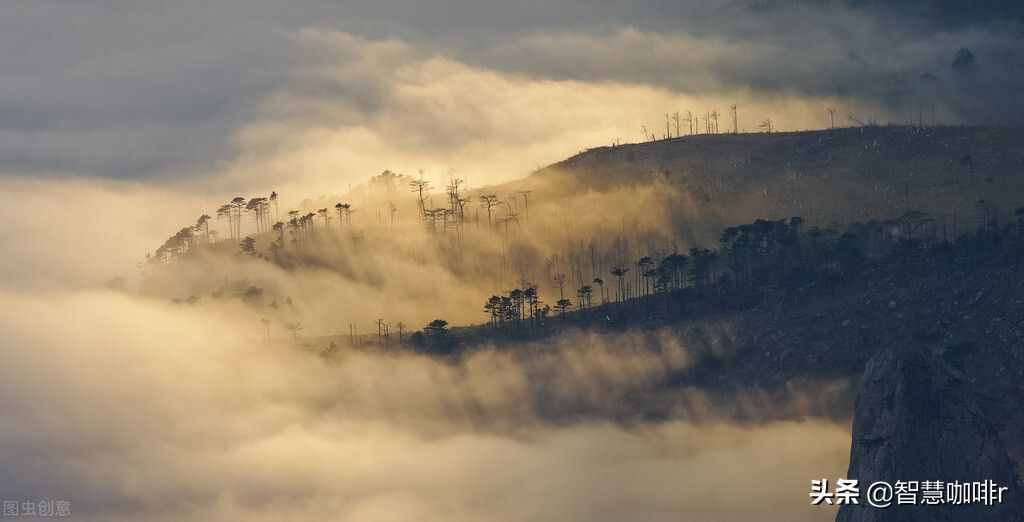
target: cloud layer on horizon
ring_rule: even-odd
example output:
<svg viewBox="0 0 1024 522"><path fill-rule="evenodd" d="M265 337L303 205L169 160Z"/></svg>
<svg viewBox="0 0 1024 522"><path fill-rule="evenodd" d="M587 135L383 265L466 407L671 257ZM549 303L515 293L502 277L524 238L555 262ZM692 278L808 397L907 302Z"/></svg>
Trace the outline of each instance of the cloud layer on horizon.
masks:
<svg viewBox="0 0 1024 522"><path fill-rule="evenodd" d="M148 2L13 2L0 9L0 45L20 51L0 59L6 82L0 93L0 173L50 173L164 180L220 172L266 150L252 150L252 134L287 124L287 133L264 135L264 148L332 148L341 159L387 167L381 155L412 148L421 164L481 164L488 153L493 164L520 160L497 177L506 178L588 146L638 138L641 123L657 129L664 111L726 109L731 101L745 106L745 128L752 129L763 116L792 120L789 128L825 125L824 105L834 104L865 119L908 121L923 106L936 105L941 121L1006 123L1022 112L1015 93L1021 87L1020 30L1012 9L975 9L960 15L945 7L919 13L911 9L851 8L843 2L815 2L587 3L577 0L536 3L484 3L459 0L356 2L342 6L325 0L309 0L287 9L263 0L244 4L187 2L166 6ZM969 47L977 59L973 66L956 70L950 66L959 48ZM553 116L554 122L521 126L523 114L535 106L538 115ZM814 107L813 116L791 116L787 101ZM633 115L614 105L617 97L636 107ZM584 94L577 103L551 90ZM563 125L570 120L587 133ZM496 114L513 118L504 126ZM346 149L332 139L356 144ZM427 95L410 91L425 86Z"/></svg>
<svg viewBox="0 0 1024 522"><path fill-rule="evenodd" d="M606 520L676 520L682 512L717 520L827 520L835 512L806 505L806 487L812 477L837 475L845 464L849 437L845 426L816 418L741 425L717 417L712 409L701 423L682 418L625 425L598 418L558 424L539 418L529 367L508 354L482 351L456 365L410 354L347 352L330 361L276 343L269 347L240 310L197 310L105 291L68 291L58 297L0 292L0 301L12 312L0 318L0 352L6 362L0 370L0 404L7 424L0 434L0 483L6 499L61 499L70 501L74 520L159 520L192 521L339 519L372 522L411 520L441 521ZM585 345L568 338L535 364L546 365L541 384L557 400L609 404L662 370L665 362L628 347ZM670 358L686 357L677 346ZM736 493L744 502L725 501Z"/></svg>

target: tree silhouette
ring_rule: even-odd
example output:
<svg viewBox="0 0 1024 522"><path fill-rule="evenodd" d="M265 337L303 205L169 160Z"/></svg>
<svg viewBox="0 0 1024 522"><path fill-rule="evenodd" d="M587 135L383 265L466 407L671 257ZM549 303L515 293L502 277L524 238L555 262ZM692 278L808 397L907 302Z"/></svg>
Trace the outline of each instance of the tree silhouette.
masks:
<svg viewBox="0 0 1024 522"><path fill-rule="evenodd" d="M209 244L210 240L209 221L212 217L204 213L197 220L195 228L198 233L201 229L204 233L206 242Z"/></svg>
<svg viewBox="0 0 1024 522"><path fill-rule="evenodd" d="M229 238L233 240L235 239L234 231L233 216L233 207L229 204L225 204L218 208L216 212L217 218L219 220L224 219L228 219L229 229Z"/></svg>
<svg viewBox="0 0 1024 522"><path fill-rule="evenodd" d="M649 292L649 286L650 278L654 275L652 269L654 266L654 262L650 256L644 256L639 259L637 266L639 275L643 277L644 284L643 291L643 295L647 295Z"/></svg>
<svg viewBox="0 0 1024 522"><path fill-rule="evenodd" d="M428 324L424 329L427 335L431 337L438 337L448 335L448 322L442 319L435 319Z"/></svg>
<svg viewBox="0 0 1024 522"><path fill-rule="evenodd" d="M338 203L335 207L339 214L339 218L344 224L351 225L351 215L354 210L350 203Z"/></svg>
<svg viewBox="0 0 1024 522"><path fill-rule="evenodd" d="M604 280L598 277L593 279L592 283L598 285L600 291L601 299L602 304L606 304L608 301L605 291L605 284Z"/></svg>
<svg viewBox="0 0 1024 522"><path fill-rule="evenodd" d="M442 353L449 352L452 346L448 328L448 322L442 319L435 319L428 324L423 330L427 341L432 349Z"/></svg>
<svg viewBox="0 0 1024 522"><path fill-rule="evenodd" d="M425 220L426 216L425 195L430 191L430 182L423 179L423 172L420 170L420 179L416 180L412 180L408 183L412 189L412 192L417 193L418 197L418 207L421 218Z"/></svg>
<svg viewBox="0 0 1024 522"><path fill-rule="evenodd" d="M680 289L684 286L686 269L689 259L684 255L676 253L672 253L663 258L657 269L657 275L658 281L664 290L676 290Z"/></svg>
<svg viewBox="0 0 1024 522"><path fill-rule="evenodd" d="M484 311L490 315L490 324L496 327L501 316L501 298L496 295L492 295L487 301L484 306Z"/></svg>
<svg viewBox="0 0 1024 522"><path fill-rule="evenodd" d="M240 249L242 254L252 256L256 254L255 243L256 243L255 239L250 236L248 236L240 242Z"/></svg>
<svg viewBox="0 0 1024 522"><path fill-rule="evenodd" d="M556 308L561 316L565 317L566 313L572 306L572 302L568 299L563 298L558 300L556 304Z"/></svg>
<svg viewBox="0 0 1024 522"><path fill-rule="evenodd" d="M623 290L623 280L625 276L631 269L618 265L616 265L609 272L617 278L617 301L622 302L625 297Z"/></svg>
<svg viewBox="0 0 1024 522"><path fill-rule="evenodd" d="M266 225L267 202L266 198L257 197L249 200L245 206L245 210L253 215L257 233L265 231Z"/></svg>
<svg viewBox="0 0 1024 522"><path fill-rule="evenodd" d="M523 290L517 288L512 290L509 294L509 297L512 301L514 309L513 310L513 317L517 322L521 320L524 315L525 301L525 295Z"/></svg>
<svg viewBox="0 0 1024 522"><path fill-rule="evenodd" d="M578 289L577 293L578 297L578 305L581 309L585 310L590 308L591 302L592 287L588 285L584 285Z"/></svg>
<svg viewBox="0 0 1024 522"><path fill-rule="evenodd" d="M526 284L526 287L523 291L525 300L527 304L530 318L535 324L537 317L537 310L539 303L539 296L536 287Z"/></svg>
<svg viewBox="0 0 1024 522"><path fill-rule="evenodd" d="M497 196L493 194L480 195L481 207L486 209L488 218L488 227L492 228L494 224L492 217L492 209L500 204Z"/></svg>
<svg viewBox="0 0 1024 522"><path fill-rule="evenodd" d="M236 240L240 239L241 235L241 217L243 209L246 206L247 202L244 197L240 196L233 198L229 204L231 211L231 219L233 226L232 237Z"/></svg>

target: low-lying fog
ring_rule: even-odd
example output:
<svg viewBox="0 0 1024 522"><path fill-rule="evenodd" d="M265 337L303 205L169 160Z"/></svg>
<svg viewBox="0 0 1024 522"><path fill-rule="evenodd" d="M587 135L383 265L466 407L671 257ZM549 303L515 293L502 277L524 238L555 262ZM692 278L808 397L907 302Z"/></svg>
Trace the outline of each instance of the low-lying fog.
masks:
<svg viewBox="0 0 1024 522"><path fill-rule="evenodd" d="M676 397L680 404L662 421L616 420L603 414L632 391L645 390L667 372L689 364L687 348L680 340L662 337L657 352L644 350L635 337L570 334L552 341L534 358L515 357L515 350L483 349L455 364L418 355L345 350L329 360L293 347L280 329L268 343L251 305L238 301L174 304L164 296L109 289L102 284L112 274L124 273L153 242L145 233L155 223L175 222L176 195L121 188L5 181L12 202L3 213L20 226L0 238L5 253L0 321L0 406L5 424L0 436L0 490L5 500L67 499L75 520L271 521L325 519L353 521L780 520L827 520L835 513L807 504L810 479L840 476L848 459L849 426L809 415L791 420L736 423L695 394ZM317 276L342 288L352 283L335 272ZM297 301L303 299L301 285L292 290Z"/></svg>

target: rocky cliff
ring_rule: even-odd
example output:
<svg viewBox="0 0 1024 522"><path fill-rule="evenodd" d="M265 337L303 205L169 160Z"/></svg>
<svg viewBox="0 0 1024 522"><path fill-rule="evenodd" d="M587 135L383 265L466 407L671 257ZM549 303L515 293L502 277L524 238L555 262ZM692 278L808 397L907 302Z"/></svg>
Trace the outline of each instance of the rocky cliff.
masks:
<svg viewBox="0 0 1024 522"><path fill-rule="evenodd" d="M935 350L924 348L912 348L903 350L890 349L879 353L868 363L856 402L850 465L847 477L860 480L862 494L868 485L877 481L954 481L967 482L991 480L1008 488L1002 505L895 505L884 510L864 505L842 507L837 518L838 522L998 521L1024 521L1024 505L1015 468L1000 434L1000 419L991 418L999 409L985 406L991 399L982 394L965 373L961 357L954 348Z"/></svg>

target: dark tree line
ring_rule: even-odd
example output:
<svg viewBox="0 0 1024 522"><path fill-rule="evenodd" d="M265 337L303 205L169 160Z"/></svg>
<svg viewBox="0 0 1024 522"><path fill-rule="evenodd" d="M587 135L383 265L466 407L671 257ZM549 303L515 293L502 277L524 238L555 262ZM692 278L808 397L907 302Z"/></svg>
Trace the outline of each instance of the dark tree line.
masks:
<svg viewBox="0 0 1024 522"><path fill-rule="evenodd" d="M237 254L276 260L289 244L297 245L313 237L318 230L331 228L331 221L336 219L339 229L352 224L352 215L355 211L351 203L340 202L335 205L333 214L328 208L322 208L314 212L287 211L285 221L276 221L278 210L278 194L273 192L267 197L256 197L249 199L239 196L218 208L217 219L226 221L228 238L219 241L217 231L210 229L211 216L204 214L199 217L194 225L183 228L168 239L151 254L147 254L144 266L170 263L188 254L201 245L213 245L226 242L234 243L238 248ZM252 217L254 234L243 237L241 224L246 216ZM261 253L257 247L257 237L268 232L270 239L266 253Z"/></svg>
<svg viewBox="0 0 1024 522"><path fill-rule="evenodd" d="M734 308L763 303L771 299L784 300L799 293L831 291L856 279L869 268L893 272L971 265L994 255L1007 253L1024 257L1024 207L1016 209L1011 220L1000 224L998 210L981 200L977 203L973 231L951 239L950 226L921 211L909 211L897 218L808 228L799 216L783 220L761 220L724 229L715 248L697 247L660 256L643 256L631 263L621 263L610 268L609 274L613 279L606 297L604 280L596 277L593 284L577 288L575 310L565 294L563 274L553 276L558 298L553 307L544 303L536 286L531 284L489 297L482 307L491 329L508 332L545 326L553 308L562 318L584 323L621 317L639 321L652 315L677 314L707 306ZM592 304L596 286L600 304Z"/></svg>

